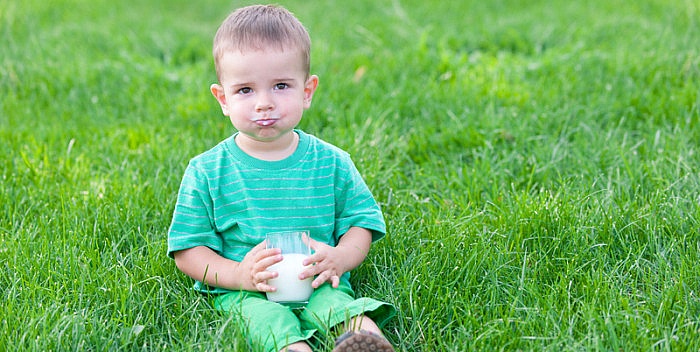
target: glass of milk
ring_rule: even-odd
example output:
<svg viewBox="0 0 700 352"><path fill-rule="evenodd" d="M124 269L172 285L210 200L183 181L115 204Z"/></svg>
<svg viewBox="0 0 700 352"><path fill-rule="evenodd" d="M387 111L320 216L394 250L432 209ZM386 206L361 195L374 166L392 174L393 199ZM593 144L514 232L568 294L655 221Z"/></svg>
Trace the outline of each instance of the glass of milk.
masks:
<svg viewBox="0 0 700 352"><path fill-rule="evenodd" d="M311 284L313 280L313 276L304 280L299 280L298 275L307 268L301 262L312 253L308 243L309 236L308 231L288 231L286 232L275 232L266 234L266 244L267 248L280 248L282 251L283 260L268 267L267 271L274 271L279 274L277 278L268 280L269 285L276 287L276 292L266 292L268 300L284 304L296 305L308 303L308 300L313 291Z"/></svg>

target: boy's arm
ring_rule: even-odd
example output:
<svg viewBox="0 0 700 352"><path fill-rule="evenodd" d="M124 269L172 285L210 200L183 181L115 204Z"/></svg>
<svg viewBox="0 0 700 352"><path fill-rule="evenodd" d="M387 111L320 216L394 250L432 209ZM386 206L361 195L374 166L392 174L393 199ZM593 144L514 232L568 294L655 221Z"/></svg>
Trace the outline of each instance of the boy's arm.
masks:
<svg viewBox="0 0 700 352"><path fill-rule="evenodd" d="M274 289L267 284L267 280L276 277L277 273L266 271L269 266L282 260L280 249L266 249L264 241L249 251L241 262L238 262L225 258L206 246L199 246L175 252L174 257L178 269L190 277L206 285L234 290L242 290L268 292Z"/></svg>
<svg viewBox="0 0 700 352"><path fill-rule="evenodd" d="M339 274L341 275L344 273L352 270L359 266L365 259L369 252L372 241L372 235L370 231L364 228L358 227L351 227L340 239L335 249L343 251L339 254L342 254L341 258L344 259L344 271Z"/></svg>

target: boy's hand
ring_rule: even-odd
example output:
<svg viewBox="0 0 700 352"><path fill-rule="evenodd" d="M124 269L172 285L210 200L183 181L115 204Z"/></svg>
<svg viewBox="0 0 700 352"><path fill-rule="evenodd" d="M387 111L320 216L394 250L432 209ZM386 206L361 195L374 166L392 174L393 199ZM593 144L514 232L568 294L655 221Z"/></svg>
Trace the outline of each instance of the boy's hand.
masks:
<svg viewBox="0 0 700 352"><path fill-rule="evenodd" d="M304 260L303 265L309 265L314 264L310 268L301 273L299 277L301 280L318 275L312 282L312 287L315 289L325 282L329 281L334 288L338 288L340 276L347 270L343 261L343 255L342 250L314 240L309 238L310 247L315 253Z"/></svg>
<svg viewBox="0 0 700 352"><path fill-rule="evenodd" d="M333 247L309 238L309 244L311 248L315 253L304 260L303 265L314 265L302 272L299 277L301 280L318 275L312 282L312 287L317 288L325 282L330 282L333 288L337 288L339 284L339 279L344 273L357 267L364 259L368 253L371 242L371 233L367 230L362 228L354 227L345 233L341 238L337 246Z"/></svg>
<svg viewBox="0 0 700 352"><path fill-rule="evenodd" d="M271 292L277 289L267 284L267 280L277 277L279 273L267 271L268 267L282 260L281 250L277 248L267 249L264 241L251 249L245 256L237 268L237 275L241 281L243 290L265 292Z"/></svg>

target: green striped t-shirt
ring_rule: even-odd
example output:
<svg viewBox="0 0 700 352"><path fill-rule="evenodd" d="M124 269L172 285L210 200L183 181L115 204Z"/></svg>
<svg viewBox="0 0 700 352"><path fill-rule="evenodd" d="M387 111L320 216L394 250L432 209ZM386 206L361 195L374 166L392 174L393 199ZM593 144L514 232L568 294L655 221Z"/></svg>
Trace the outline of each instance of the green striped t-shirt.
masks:
<svg viewBox="0 0 700 352"><path fill-rule="evenodd" d="M365 228L372 231L373 242L379 239L386 233L385 223L379 206L347 153L332 145L299 130L294 130L299 136L299 143L296 151L286 159L272 162L259 160L244 153L234 142L235 134L208 151L192 159L186 169L180 188L168 236L168 255L172 257L174 252L198 246L207 246L224 257L240 262L251 248L264 240L266 233L289 230L308 230L315 240L335 246L342 235L352 226ZM195 288L202 291L215 292L226 292L226 290L205 287L201 282L196 282ZM342 279L347 282L349 276L346 272Z"/></svg>

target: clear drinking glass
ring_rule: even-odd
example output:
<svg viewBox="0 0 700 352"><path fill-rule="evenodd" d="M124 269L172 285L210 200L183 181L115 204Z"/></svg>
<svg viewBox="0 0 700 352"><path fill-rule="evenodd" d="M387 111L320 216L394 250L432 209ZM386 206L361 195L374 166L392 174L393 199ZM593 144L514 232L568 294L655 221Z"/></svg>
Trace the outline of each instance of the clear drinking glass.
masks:
<svg viewBox="0 0 700 352"><path fill-rule="evenodd" d="M266 234L266 248L280 248L282 251L283 261L270 266L267 270L278 272L278 277L273 279L268 280L268 284L277 288L276 292L266 292L268 300L284 304L298 305L307 303L313 289L311 285L313 278L308 278L304 280L299 280L298 276L306 268L301 262L312 253L308 243L308 231L287 231L283 232L275 232Z"/></svg>

